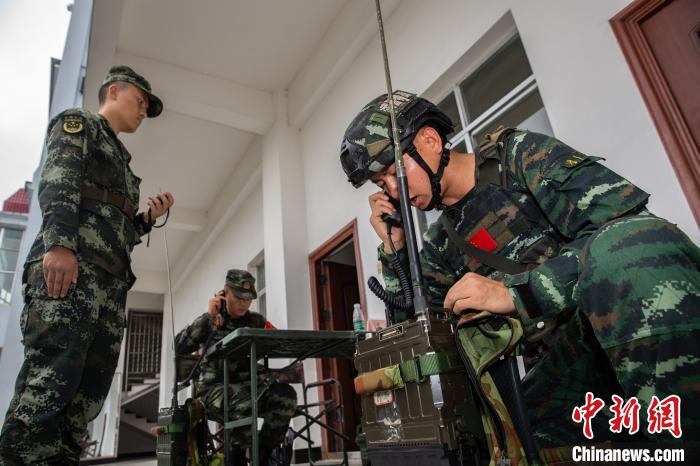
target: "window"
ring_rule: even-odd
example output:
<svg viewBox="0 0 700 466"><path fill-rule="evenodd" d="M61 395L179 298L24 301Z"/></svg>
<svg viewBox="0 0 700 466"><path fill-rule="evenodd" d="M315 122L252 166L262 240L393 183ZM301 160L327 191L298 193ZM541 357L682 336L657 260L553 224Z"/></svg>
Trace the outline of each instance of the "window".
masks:
<svg viewBox="0 0 700 466"><path fill-rule="evenodd" d="M456 129L449 137L454 147L472 152L482 142L484 135L501 125L552 134L552 130L524 49L519 37L515 36L473 72L459 83L455 83L450 93L437 105L453 119Z"/></svg>
<svg viewBox="0 0 700 466"><path fill-rule="evenodd" d="M266 317L266 297L265 278L265 274L264 251L261 251L251 263L249 264L248 269L255 278L256 280L256 291L258 297L255 306L253 310Z"/></svg>
<svg viewBox="0 0 700 466"><path fill-rule="evenodd" d="M20 243L22 238L23 230L17 229L0 227L0 303L9 304L11 300L12 287L16 271L16 267L18 259Z"/></svg>
<svg viewBox="0 0 700 466"><path fill-rule="evenodd" d="M448 136L453 148L460 152L473 152L483 141L485 135L500 126L521 128L551 135L554 135L537 87L537 84L519 36L515 35L468 76L459 82L453 84L448 95L441 100L438 105L452 120L455 125L455 131ZM420 222L423 230L439 217L440 211L425 212L425 220Z"/></svg>

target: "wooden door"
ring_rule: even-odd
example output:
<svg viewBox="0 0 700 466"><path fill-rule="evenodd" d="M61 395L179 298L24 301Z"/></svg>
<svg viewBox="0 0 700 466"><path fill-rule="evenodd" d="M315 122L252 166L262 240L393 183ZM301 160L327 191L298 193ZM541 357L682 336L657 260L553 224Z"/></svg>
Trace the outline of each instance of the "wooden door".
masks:
<svg viewBox="0 0 700 466"><path fill-rule="evenodd" d="M636 0L610 20L611 24L653 119L695 218L700 224L700 91L700 0Z"/></svg>
<svg viewBox="0 0 700 466"><path fill-rule="evenodd" d="M354 219L310 254L309 261L314 328L320 330L343 330L352 329L352 305L357 302L361 304L363 311L363 319L367 322L364 291L364 286L358 286L364 283L357 228L357 220ZM349 438L354 439L357 425L361 422L361 415L359 399L354 393L354 366L352 360L334 359L335 360L317 359L317 370L320 378L336 377L341 381L344 391L344 401L346 406L344 416L346 422L345 431ZM351 247L354 254L354 266L344 266L327 260L345 247ZM329 451L341 451L343 441L337 441L322 430L322 456L327 459ZM352 441L348 445L348 450L357 450L356 444ZM329 393L318 392L321 399L328 399Z"/></svg>
<svg viewBox="0 0 700 466"><path fill-rule="evenodd" d="M324 318L322 324L324 330L353 330L352 316L354 303L360 303L360 298L356 268L353 266L323 261L321 267L322 272L321 277L324 289L324 309L322 314ZM359 397L355 394L353 381L356 374L352 361L345 359L335 359L333 360L324 360L323 369L323 378L332 377L340 381L343 392L344 410L343 408L344 426L343 431L353 440L355 430L361 419ZM325 433L325 441L329 451L343 451L343 441L336 436ZM330 423L334 428L341 430L338 416L334 416ZM328 399L335 396L328 387L323 395ZM347 444L348 450L357 450L356 444L352 441Z"/></svg>

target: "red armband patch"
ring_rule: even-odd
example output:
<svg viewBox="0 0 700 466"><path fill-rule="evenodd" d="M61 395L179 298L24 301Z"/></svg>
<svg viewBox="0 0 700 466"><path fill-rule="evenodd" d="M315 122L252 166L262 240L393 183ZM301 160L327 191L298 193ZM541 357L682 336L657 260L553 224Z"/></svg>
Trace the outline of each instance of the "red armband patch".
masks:
<svg viewBox="0 0 700 466"><path fill-rule="evenodd" d="M497 249L498 245L494 238L490 234L486 228L482 228L475 234L469 239L469 243L478 248L486 251L491 252Z"/></svg>

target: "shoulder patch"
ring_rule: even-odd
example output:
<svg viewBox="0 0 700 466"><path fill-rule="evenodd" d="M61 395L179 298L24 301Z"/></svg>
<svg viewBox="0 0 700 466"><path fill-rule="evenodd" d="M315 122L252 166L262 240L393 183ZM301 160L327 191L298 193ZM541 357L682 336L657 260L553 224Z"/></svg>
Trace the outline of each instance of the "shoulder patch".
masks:
<svg viewBox="0 0 700 466"><path fill-rule="evenodd" d="M76 134L82 132L84 128L84 117L77 115L66 115L63 120L63 128L64 132L71 134Z"/></svg>
<svg viewBox="0 0 700 466"><path fill-rule="evenodd" d="M564 164L567 168L572 168L579 164L581 161L585 160L585 158L578 155L573 155L565 161Z"/></svg>

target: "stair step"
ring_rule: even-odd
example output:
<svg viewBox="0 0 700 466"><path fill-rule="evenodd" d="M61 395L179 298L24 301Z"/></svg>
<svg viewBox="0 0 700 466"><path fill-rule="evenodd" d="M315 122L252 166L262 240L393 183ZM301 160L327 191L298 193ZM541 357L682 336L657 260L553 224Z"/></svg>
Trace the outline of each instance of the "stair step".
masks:
<svg viewBox="0 0 700 466"><path fill-rule="evenodd" d="M153 384L139 384L137 385L133 385L128 388L127 393L135 393L140 391L145 390L153 386Z"/></svg>
<svg viewBox="0 0 700 466"><path fill-rule="evenodd" d="M132 389L125 392L123 397L122 404L125 404L151 392L158 390L160 386L159 384L149 384L147 385L139 385Z"/></svg>
<svg viewBox="0 0 700 466"><path fill-rule="evenodd" d="M154 421L152 422L144 418L140 418L130 413L124 413L121 417L120 422L128 425L134 428L150 435L154 435L151 431L152 428L157 426L157 422Z"/></svg>

